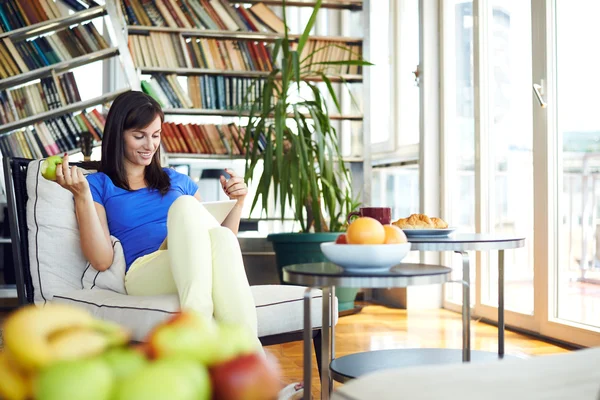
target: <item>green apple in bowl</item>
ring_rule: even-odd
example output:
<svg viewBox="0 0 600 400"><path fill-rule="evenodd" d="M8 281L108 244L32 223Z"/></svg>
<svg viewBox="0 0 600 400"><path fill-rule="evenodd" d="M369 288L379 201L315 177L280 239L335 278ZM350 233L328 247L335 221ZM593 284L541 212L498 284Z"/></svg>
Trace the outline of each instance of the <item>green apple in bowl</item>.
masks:
<svg viewBox="0 0 600 400"><path fill-rule="evenodd" d="M56 181L56 171L57 165L62 164L63 160L61 156L55 155L47 158L43 161L40 168L41 170L41 175L45 178L52 181Z"/></svg>
<svg viewBox="0 0 600 400"><path fill-rule="evenodd" d="M81 360L57 362L42 370L36 380L34 386L35 398L39 400L109 400L114 389L115 379L111 370L107 363L100 359L95 358Z"/></svg>

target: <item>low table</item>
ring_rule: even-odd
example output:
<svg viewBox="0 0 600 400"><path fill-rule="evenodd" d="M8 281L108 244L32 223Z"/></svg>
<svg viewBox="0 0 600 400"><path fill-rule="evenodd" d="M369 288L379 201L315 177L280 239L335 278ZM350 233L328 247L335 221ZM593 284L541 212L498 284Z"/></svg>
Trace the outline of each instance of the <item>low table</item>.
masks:
<svg viewBox="0 0 600 400"><path fill-rule="evenodd" d="M468 251L487 251L498 250L498 357L503 358L505 353L504 338L505 325L504 320L504 273L505 269L504 254L505 250L520 248L525 246L525 238L513 235L481 234L453 234L446 237L426 237L422 238L414 237L408 239L411 244L411 251L451 251L461 255L463 262L462 280L466 282L470 282L470 267ZM470 348L470 318L467 322L463 320L463 342L467 340L467 344L463 343L463 348ZM470 290L468 286L463 286L463 309L465 304L470 304Z"/></svg>
<svg viewBox="0 0 600 400"><path fill-rule="evenodd" d="M368 353L360 353L333 360L335 351L335 333L333 323L332 304L335 294L335 287L366 288L387 288L394 287L399 288L417 285L442 284L450 281L451 268L437 265L417 264L400 264L386 271L362 272L346 271L342 268L332 263L306 263L287 266L283 268L283 282L307 286L304 297L304 367L305 399L310 399L310 389L312 381L311 372L311 292L312 288L317 287L322 288L323 297L322 302L323 307L322 314L322 344L321 357L324 362L321 366L321 399L328 399L332 386L330 367L336 380L343 381L357 376L353 369L359 366L353 361L353 357L370 357ZM397 363L402 360L392 350L383 355L390 366L403 366ZM469 307L463 307L463 320L469 320ZM470 354L470 348L463 348L462 352L464 361L464 354ZM374 365L372 371L379 370L377 361ZM461 355L459 350L454 350L457 354ZM355 360L360 363L361 359Z"/></svg>

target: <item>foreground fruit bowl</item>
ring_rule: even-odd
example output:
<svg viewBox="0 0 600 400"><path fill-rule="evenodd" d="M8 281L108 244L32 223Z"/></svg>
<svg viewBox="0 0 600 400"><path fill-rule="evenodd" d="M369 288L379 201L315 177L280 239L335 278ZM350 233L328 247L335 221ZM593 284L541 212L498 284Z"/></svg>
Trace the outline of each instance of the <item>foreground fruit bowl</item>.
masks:
<svg viewBox="0 0 600 400"><path fill-rule="evenodd" d="M331 242L321 243L321 250L327 259L333 263L349 271L381 271L390 269L391 267L400 263L406 256L411 248L411 243L368 245L339 244Z"/></svg>
<svg viewBox="0 0 600 400"><path fill-rule="evenodd" d="M128 332L116 324L96 319L80 308L57 304L48 304L43 307L26 306L9 315L4 324L4 351L0 353L0 399L9 400L159 400L268 400L275 399L279 390L281 374L276 361L265 356L259 347L257 339L243 326L218 324L195 313L186 311L176 315L170 320L155 327L142 344L131 344Z"/></svg>

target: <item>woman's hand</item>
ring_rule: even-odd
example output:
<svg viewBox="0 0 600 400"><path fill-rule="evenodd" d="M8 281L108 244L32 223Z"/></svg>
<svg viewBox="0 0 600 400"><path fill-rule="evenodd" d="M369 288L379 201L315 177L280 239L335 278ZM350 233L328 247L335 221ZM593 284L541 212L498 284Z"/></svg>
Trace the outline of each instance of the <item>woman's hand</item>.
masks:
<svg viewBox="0 0 600 400"><path fill-rule="evenodd" d="M80 197L90 191L88 182L83 174L82 170L74 166L69 168L68 158L68 154L65 153L62 164L57 165L56 176L56 182L61 186L71 192L75 198Z"/></svg>
<svg viewBox="0 0 600 400"><path fill-rule="evenodd" d="M220 176L220 182L225 193L231 200L237 200L238 204L243 203L246 196L248 192L247 187L242 177L237 176L233 170L229 169L224 170L230 175L230 179L226 180L224 176Z"/></svg>

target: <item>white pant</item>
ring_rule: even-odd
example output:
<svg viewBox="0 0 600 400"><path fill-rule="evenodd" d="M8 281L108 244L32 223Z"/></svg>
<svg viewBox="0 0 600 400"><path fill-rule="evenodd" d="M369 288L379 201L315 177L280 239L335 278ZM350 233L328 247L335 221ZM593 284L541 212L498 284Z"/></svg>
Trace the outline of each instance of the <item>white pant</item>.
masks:
<svg viewBox="0 0 600 400"><path fill-rule="evenodd" d="M246 325L257 337L257 318L255 305L244 268L239 242L231 230L221 226L196 198L189 196L181 196L170 206L167 222L168 234L166 242L159 250L134 261L125 277L125 286L129 295L157 295L178 293L180 301L181 309L192 309L208 317L214 317L217 321Z"/></svg>

